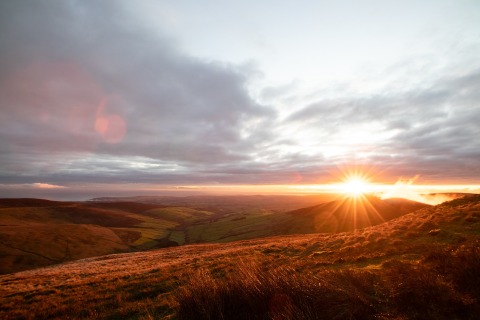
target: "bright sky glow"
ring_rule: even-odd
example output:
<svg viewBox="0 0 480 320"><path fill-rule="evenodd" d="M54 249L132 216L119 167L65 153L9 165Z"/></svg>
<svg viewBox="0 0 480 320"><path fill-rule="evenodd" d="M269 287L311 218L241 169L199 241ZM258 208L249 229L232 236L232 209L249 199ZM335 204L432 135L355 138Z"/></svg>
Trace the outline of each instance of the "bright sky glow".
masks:
<svg viewBox="0 0 480 320"><path fill-rule="evenodd" d="M354 196L357 196L361 194L365 193L369 191L369 187L367 182L358 178L357 178L346 181L342 186L341 186L345 193L350 194Z"/></svg>

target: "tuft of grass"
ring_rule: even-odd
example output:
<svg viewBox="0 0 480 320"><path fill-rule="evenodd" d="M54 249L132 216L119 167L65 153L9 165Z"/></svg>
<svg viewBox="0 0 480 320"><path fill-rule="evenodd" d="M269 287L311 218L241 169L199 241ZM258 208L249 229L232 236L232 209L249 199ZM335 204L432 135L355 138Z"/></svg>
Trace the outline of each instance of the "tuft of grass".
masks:
<svg viewBox="0 0 480 320"><path fill-rule="evenodd" d="M408 319L455 319L462 315L467 319L473 316L469 303L464 303L463 297L452 285L448 280L435 272L427 266L415 266L405 262L397 262L389 265L382 275L384 283L383 288L390 312L402 315Z"/></svg>
<svg viewBox="0 0 480 320"><path fill-rule="evenodd" d="M285 267L270 271L255 265L243 265L235 274L223 279L216 279L204 269L193 276L190 285L178 290L178 319L367 319L369 315L377 313L374 308L376 298L372 291L374 279L373 275L365 272L361 273L350 271L335 272L327 271L319 275L307 273L300 273L291 268Z"/></svg>
<svg viewBox="0 0 480 320"><path fill-rule="evenodd" d="M461 245L457 248L444 250L435 250L428 253L424 258L424 262L430 264L435 272L450 279L457 289L463 292L470 293L480 297L480 241L475 241L475 242Z"/></svg>

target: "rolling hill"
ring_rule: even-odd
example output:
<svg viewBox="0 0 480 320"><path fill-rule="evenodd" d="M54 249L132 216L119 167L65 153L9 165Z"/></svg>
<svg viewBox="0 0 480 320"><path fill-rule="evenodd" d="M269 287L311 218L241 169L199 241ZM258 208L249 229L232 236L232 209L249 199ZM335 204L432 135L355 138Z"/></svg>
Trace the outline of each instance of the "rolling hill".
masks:
<svg viewBox="0 0 480 320"><path fill-rule="evenodd" d="M355 197L347 197L310 207L299 209L289 213L296 218L291 223L298 225L299 233L328 232L326 233L344 232L376 225L429 206L429 205L405 199L397 198L383 200L373 196L362 195Z"/></svg>
<svg viewBox="0 0 480 320"><path fill-rule="evenodd" d="M123 201L59 202L37 199L0 199L0 273L8 273L80 259L114 253L129 252L193 243L218 242L227 242L288 234L349 231L380 223L426 206L403 199L383 200L373 197L363 197L361 201L346 198L288 212L279 211L280 197L205 197L169 198L162 204L144 202L140 203ZM296 198L296 206L308 203L314 199L318 201L318 197ZM292 208L292 203L285 208ZM251 199L252 203L244 202Z"/></svg>
<svg viewBox="0 0 480 320"><path fill-rule="evenodd" d="M241 319L247 318L270 319L287 319L293 315L307 319L475 319L480 309L480 195L474 195L432 207L427 207L380 224L351 232L281 236L219 244L196 244L141 252L117 254L64 263L59 265L0 276L0 315L2 319L34 318L137 319Z"/></svg>
<svg viewBox="0 0 480 320"><path fill-rule="evenodd" d="M55 202L37 199L0 199L0 273L13 272L73 260L113 253L136 251L168 246L173 244L168 238L172 233L171 229L178 225L177 220L156 215L152 210L161 210L163 206L157 205L126 202L124 203L107 203ZM189 209L192 216L196 214L204 214L193 209Z"/></svg>

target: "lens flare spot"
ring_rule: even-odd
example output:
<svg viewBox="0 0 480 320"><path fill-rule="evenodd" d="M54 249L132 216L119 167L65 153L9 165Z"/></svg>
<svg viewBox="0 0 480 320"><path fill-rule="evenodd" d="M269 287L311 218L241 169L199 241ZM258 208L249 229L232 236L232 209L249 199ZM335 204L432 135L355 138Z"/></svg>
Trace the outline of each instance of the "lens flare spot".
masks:
<svg viewBox="0 0 480 320"><path fill-rule="evenodd" d="M95 121L94 126L95 131L102 137L104 142L111 143L117 143L123 140L125 136L126 132L126 122L123 117L117 114L117 112L107 111L107 98L102 98L98 107Z"/></svg>
<svg viewBox="0 0 480 320"><path fill-rule="evenodd" d="M95 131L100 134L105 142L110 143L117 143L123 140L126 132L126 125L125 120L121 117L117 115L109 115L107 116L100 116L96 118L95 125Z"/></svg>

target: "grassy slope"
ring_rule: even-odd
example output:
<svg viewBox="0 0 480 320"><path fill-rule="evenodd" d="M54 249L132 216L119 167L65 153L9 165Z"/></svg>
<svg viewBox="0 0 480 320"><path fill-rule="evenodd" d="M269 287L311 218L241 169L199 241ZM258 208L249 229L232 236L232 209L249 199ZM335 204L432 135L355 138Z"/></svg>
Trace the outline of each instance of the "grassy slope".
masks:
<svg viewBox="0 0 480 320"><path fill-rule="evenodd" d="M345 306L365 306L353 318L372 318L374 312L380 319L471 318L478 310L480 294L476 290L479 276L477 267L480 255L462 254L462 248L476 248L480 239L480 196L472 196L408 214L380 225L353 232L330 234L284 236L219 244L189 245L145 252L112 255L72 262L47 268L0 276L0 318L7 319L23 318L28 319L53 317L102 319L121 318L147 319L156 318L175 318L175 310L179 310L179 316L193 314L198 318L219 318L215 310L196 310L190 296L210 297L210 301L226 303L234 309L236 299L230 300L223 284L232 280L239 282L239 274L245 275L251 266L269 274L283 274L287 277L308 275L308 279L317 279L315 290L329 289L322 295L329 310L351 310ZM438 254L439 250L453 253L454 259L443 259L444 253ZM280 266L288 267L291 272L276 273ZM248 284L240 284L240 290L248 290ZM287 293L276 298L289 300ZM343 313L338 317L342 319L352 315ZM474 287L468 287L468 274ZM334 300L344 296L352 300ZM452 266L440 261L454 261ZM475 261L470 261L468 257L474 257ZM476 262L475 268L468 268Z"/></svg>

